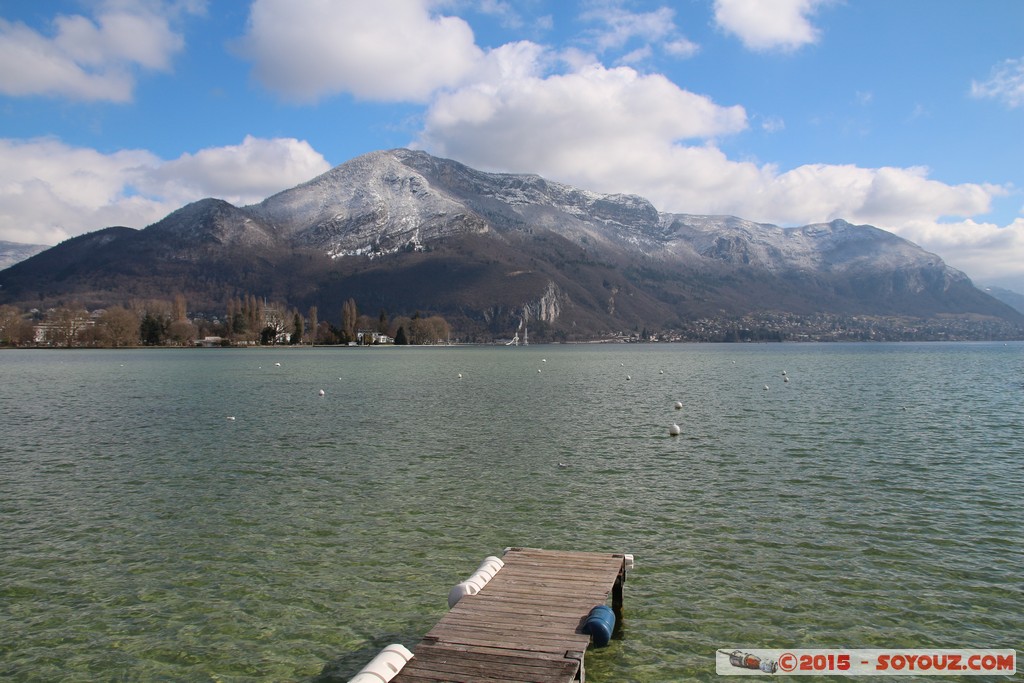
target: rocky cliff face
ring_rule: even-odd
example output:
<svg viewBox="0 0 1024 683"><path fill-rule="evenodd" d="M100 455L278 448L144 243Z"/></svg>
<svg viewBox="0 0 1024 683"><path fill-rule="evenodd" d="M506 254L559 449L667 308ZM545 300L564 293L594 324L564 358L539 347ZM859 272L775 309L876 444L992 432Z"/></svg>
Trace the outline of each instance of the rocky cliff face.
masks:
<svg viewBox="0 0 1024 683"><path fill-rule="evenodd" d="M973 287L967 277L915 245L885 231L840 220L788 229L734 217L660 213L648 200L632 195L594 193L532 175L486 173L420 152L400 149L363 155L308 182L244 208L211 198L188 205L142 231L118 230L104 243L95 234L65 243L0 273L0 300L37 304L48 296L70 296L82 291L97 299L123 297L125 291L181 291L195 301L215 306L219 297L247 292L331 311L352 296L370 311L382 307L397 315L427 309L502 333L525 321L590 330L645 326L656 328L697 317L770 312L911 315L965 314L1013 319L1021 314Z"/></svg>

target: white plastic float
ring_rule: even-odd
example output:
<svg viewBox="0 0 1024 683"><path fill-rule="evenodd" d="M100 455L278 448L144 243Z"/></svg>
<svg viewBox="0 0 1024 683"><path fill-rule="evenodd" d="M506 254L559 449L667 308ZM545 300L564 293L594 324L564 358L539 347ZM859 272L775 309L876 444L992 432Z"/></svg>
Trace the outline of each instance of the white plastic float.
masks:
<svg viewBox="0 0 1024 683"><path fill-rule="evenodd" d="M349 683L388 683L397 675L408 661L414 657L413 653L400 644L391 644L385 648L350 680Z"/></svg>
<svg viewBox="0 0 1024 683"><path fill-rule="evenodd" d="M455 585L449 592L448 601L449 608L453 608L464 596L477 594L494 576L504 565L503 561L495 556L487 556L477 570L467 579Z"/></svg>

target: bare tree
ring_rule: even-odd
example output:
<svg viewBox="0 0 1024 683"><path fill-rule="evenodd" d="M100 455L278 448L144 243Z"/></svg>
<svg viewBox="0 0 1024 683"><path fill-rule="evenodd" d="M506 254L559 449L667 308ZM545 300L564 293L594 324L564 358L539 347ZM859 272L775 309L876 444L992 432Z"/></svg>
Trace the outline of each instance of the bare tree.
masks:
<svg viewBox="0 0 1024 683"><path fill-rule="evenodd" d="M116 347L138 344L140 332L140 319L136 313L122 307L107 308L97 321L99 343Z"/></svg>
<svg viewBox="0 0 1024 683"><path fill-rule="evenodd" d="M341 328L344 342L356 341L356 328L358 315L355 300L350 298L343 303L342 313Z"/></svg>
<svg viewBox="0 0 1024 683"><path fill-rule="evenodd" d="M196 337L196 329L194 325L186 319L179 319L170 323L167 329L168 338L176 344L180 346L192 345Z"/></svg>
<svg viewBox="0 0 1024 683"><path fill-rule="evenodd" d="M73 306L57 308L50 312L47 318L49 324L46 336L48 341L53 345L71 347L76 343L79 333L89 322L89 316L86 310Z"/></svg>
<svg viewBox="0 0 1024 683"><path fill-rule="evenodd" d="M0 307L0 343L14 346L32 342L34 338L34 331L31 324L20 310L13 306L5 305Z"/></svg>
<svg viewBox="0 0 1024 683"><path fill-rule="evenodd" d="M178 293L174 295L171 317L172 322L187 320L187 307L185 298L183 294Z"/></svg>

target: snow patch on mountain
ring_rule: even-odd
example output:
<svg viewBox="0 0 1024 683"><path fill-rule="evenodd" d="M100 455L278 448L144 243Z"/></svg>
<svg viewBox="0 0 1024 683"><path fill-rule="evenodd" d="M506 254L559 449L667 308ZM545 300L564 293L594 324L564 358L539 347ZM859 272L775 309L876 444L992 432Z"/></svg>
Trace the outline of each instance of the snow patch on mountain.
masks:
<svg viewBox="0 0 1024 683"><path fill-rule="evenodd" d="M0 240L0 271L19 262L23 261L49 248L49 246L45 245L27 244Z"/></svg>

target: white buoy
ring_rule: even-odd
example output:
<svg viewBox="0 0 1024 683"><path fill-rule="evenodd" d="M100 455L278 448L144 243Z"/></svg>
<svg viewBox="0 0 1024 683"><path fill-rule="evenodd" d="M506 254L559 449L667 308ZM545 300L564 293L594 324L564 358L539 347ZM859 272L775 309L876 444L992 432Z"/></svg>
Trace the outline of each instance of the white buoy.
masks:
<svg viewBox="0 0 1024 683"><path fill-rule="evenodd" d="M324 396L325 394L325 392L322 388L318 393L319 396Z"/></svg>
<svg viewBox="0 0 1024 683"><path fill-rule="evenodd" d="M542 361L540 362L546 363L547 361L546 359L542 359Z"/></svg>
<svg viewBox="0 0 1024 683"><path fill-rule="evenodd" d="M661 370L660 369L659 374L664 374L664 372L665 371Z"/></svg>
<svg viewBox="0 0 1024 683"><path fill-rule="evenodd" d="M234 421L236 420L235 416L228 416L227 415L226 420L230 421Z"/></svg>
<svg viewBox="0 0 1024 683"><path fill-rule="evenodd" d="M281 365L281 363L276 361L275 366L280 367Z"/></svg>
<svg viewBox="0 0 1024 683"><path fill-rule="evenodd" d="M539 367L537 370L538 373L541 373L541 369Z"/></svg>
<svg viewBox="0 0 1024 683"><path fill-rule="evenodd" d="M786 376L787 374L786 370L783 370L781 374L783 375L781 376Z"/></svg>
<svg viewBox="0 0 1024 683"><path fill-rule="evenodd" d="M452 587L448 596L449 608L453 608L464 596L477 594L505 564L502 560L494 556L488 556L476 571L467 579Z"/></svg>
<svg viewBox="0 0 1024 683"><path fill-rule="evenodd" d="M564 469L569 468L571 464L559 462L558 465L559 468Z"/></svg>
<svg viewBox="0 0 1024 683"><path fill-rule="evenodd" d="M681 429L678 424L672 424L668 431L671 436L679 436L681 433Z"/></svg>
<svg viewBox="0 0 1024 683"><path fill-rule="evenodd" d="M790 379L787 377L784 378L784 383L789 383Z"/></svg>
<svg viewBox="0 0 1024 683"><path fill-rule="evenodd" d="M677 401L674 403L674 407L676 410L680 410L683 408L683 404L681 402Z"/></svg>
<svg viewBox="0 0 1024 683"><path fill-rule="evenodd" d="M458 379L462 379L463 375L460 373L458 373Z"/></svg>
<svg viewBox="0 0 1024 683"><path fill-rule="evenodd" d="M631 376L630 375L626 375L626 380L631 380Z"/></svg>
<svg viewBox="0 0 1024 683"><path fill-rule="evenodd" d="M415 655L401 644L391 644L383 650L351 679L348 683L389 683Z"/></svg>
<svg viewBox="0 0 1024 683"><path fill-rule="evenodd" d="M769 386L767 384L763 386L763 390L767 391L769 390Z"/></svg>

